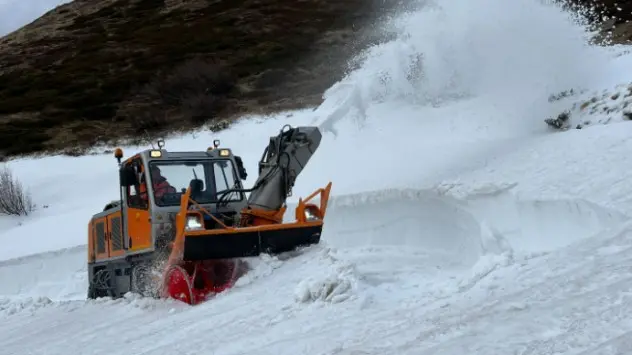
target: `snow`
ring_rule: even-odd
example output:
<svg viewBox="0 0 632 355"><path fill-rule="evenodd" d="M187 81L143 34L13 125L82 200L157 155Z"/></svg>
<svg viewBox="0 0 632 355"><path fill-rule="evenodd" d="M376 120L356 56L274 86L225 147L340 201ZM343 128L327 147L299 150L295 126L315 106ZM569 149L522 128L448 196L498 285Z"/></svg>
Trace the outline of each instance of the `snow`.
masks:
<svg viewBox="0 0 632 355"><path fill-rule="evenodd" d="M124 299L86 300L85 231L89 217L117 196L115 161L111 154L14 160L7 164L32 193L39 210L27 218L0 217L0 349L2 354L66 354L70 346L75 354L364 354L625 354L632 347L630 313L632 309L632 221L632 182L627 176L632 146L632 126L624 118L627 85L632 81L632 57L620 47L609 48L585 45L586 32L565 13L549 5L530 0L432 1L384 26L399 36L361 54L362 66L324 93L325 101L321 107L266 117L248 117L217 135L208 131L167 139L167 150L205 149L216 137L243 157L252 184L262 150L283 125L319 125L324 135L319 149L296 182L289 210L303 197L332 180L333 188L321 244L286 254L250 259L253 268L234 288L195 308L175 301L145 299L129 293ZM552 130L543 120L569 109L572 130ZM613 110L580 110L581 104L597 95L597 102ZM558 100L548 98L571 88L575 94ZM145 147L124 147L127 156Z"/></svg>

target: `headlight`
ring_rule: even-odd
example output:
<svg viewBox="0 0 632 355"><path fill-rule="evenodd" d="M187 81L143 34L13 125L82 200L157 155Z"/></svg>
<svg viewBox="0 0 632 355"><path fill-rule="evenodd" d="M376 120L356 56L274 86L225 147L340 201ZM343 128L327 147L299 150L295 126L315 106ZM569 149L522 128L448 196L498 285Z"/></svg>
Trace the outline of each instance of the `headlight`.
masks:
<svg viewBox="0 0 632 355"><path fill-rule="evenodd" d="M188 215L186 221L185 229L189 231L195 230L199 230L203 229L203 225L199 217L200 216L192 215Z"/></svg>
<svg viewBox="0 0 632 355"><path fill-rule="evenodd" d="M313 211L313 209L308 207L309 208L305 208L304 213L305 217L307 221L311 221L318 220L319 218L318 214Z"/></svg>

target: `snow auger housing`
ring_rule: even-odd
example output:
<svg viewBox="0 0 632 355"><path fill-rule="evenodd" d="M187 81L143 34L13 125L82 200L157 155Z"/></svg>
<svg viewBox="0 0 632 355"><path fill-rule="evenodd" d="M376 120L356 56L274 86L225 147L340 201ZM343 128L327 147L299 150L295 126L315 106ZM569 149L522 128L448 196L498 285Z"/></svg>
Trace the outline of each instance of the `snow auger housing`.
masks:
<svg viewBox="0 0 632 355"><path fill-rule="evenodd" d="M103 212L94 215L89 224L88 245L89 299L104 296L120 297L129 291L156 297L172 297L194 305L210 295L227 289L246 271L245 264L240 258L253 257L262 253L273 254L294 250L298 247L319 243L332 182L304 199L300 199L294 213L295 221L283 223L287 199L298 176L320 144L321 134L317 127L291 127L285 126L277 137L272 137L259 163L259 176L251 189L245 189L241 184L248 176L242 160L229 149L221 147L217 139L207 151L171 152L164 149L164 142L159 141L159 149L148 149L121 162L123 155L121 148L114 151L119 163L120 199L106 205ZM318 196L321 200L318 205L309 201Z"/></svg>

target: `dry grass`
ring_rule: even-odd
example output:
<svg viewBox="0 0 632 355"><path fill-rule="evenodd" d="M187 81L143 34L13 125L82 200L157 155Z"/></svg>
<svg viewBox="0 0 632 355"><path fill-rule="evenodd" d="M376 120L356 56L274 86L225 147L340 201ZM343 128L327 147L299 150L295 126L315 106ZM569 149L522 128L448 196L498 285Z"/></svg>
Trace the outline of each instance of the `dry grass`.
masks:
<svg viewBox="0 0 632 355"><path fill-rule="evenodd" d="M630 22L632 19L632 0L554 0L572 7L581 6L585 8L588 7L596 10L589 14L584 14L600 33L594 40L596 43L611 44L630 44L632 41L632 26Z"/></svg>
<svg viewBox="0 0 632 355"><path fill-rule="evenodd" d="M13 156L24 154L80 149L95 144L136 137L139 131L162 132L194 128L206 122L252 112L270 112L319 104L323 91L341 77L345 70L346 59L358 48L367 44L361 41L361 27L375 18L375 14L387 15L381 1L353 0L237 0L231 1L77 0L53 10L24 28L0 39L0 155ZM209 72L204 76L191 76L191 66ZM182 85L191 78L196 85ZM213 72L223 77L210 78Z"/></svg>
<svg viewBox="0 0 632 355"><path fill-rule="evenodd" d="M26 216L33 212L35 206L32 201L31 195L13 175L11 171L6 167L2 167L0 170L0 214L18 216Z"/></svg>

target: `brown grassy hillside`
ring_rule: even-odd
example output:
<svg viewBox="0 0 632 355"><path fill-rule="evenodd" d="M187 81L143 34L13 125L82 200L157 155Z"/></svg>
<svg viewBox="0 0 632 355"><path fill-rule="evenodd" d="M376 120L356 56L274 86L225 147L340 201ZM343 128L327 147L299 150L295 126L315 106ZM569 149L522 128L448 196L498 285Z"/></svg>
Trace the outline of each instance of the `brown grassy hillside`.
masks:
<svg viewBox="0 0 632 355"><path fill-rule="evenodd" d="M342 76L346 61L350 55L374 39L365 37L364 30L406 0L76 0L51 11L25 27L0 39L0 157L61 150L76 153L93 144L127 138L137 139L151 133L193 128L203 123L247 113L262 113L318 105L322 92ZM632 0L557 0L586 4L598 4L601 13L614 18L605 23L605 32L612 31L616 43L628 43L632 38Z"/></svg>
<svg viewBox="0 0 632 355"><path fill-rule="evenodd" d="M619 44L630 44L632 41L632 0L557 0L567 4L580 5L586 7L593 8L595 11L587 16L592 23L597 24L603 35L599 38L604 38L609 41L606 43Z"/></svg>
<svg viewBox="0 0 632 355"><path fill-rule="evenodd" d="M204 122L241 113L267 112L318 104L323 91L342 76L346 58L361 45L360 29L386 10L381 1L361 0L76 0L51 11L27 26L0 39L0 155L9 156L55 150L73 149L124 137L138 137L146 131L153 132L195 127Z"/></svg>

